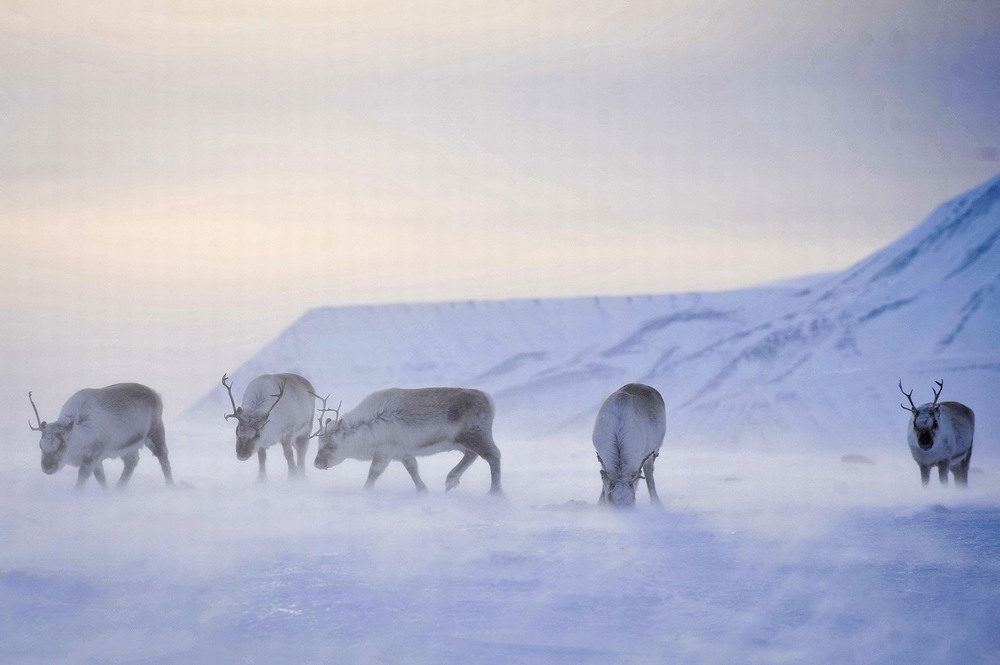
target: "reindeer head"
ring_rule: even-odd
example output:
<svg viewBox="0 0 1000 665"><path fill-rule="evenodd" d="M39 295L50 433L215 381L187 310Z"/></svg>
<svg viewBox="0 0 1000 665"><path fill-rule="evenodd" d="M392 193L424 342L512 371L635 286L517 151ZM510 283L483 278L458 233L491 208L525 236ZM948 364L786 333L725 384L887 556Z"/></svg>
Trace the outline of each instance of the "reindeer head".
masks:
<svg viewBox="0 0 1000 665"><path fill-rule="evenodd" d="M638 481L643 478L642 473L643 466L648 459L656 454L655 450L644 458L634 473L613 472L608 470L599 454L597 455L601 468L600 474L602 479L604 495L611 506L618 508L625 508L634 506L636 499L636 486Z"/></svg>
<svg viewBox="0 0 1000 665"><path fill-rule="evenodd" d="M236 434L237 438L236 452L238 459L242 461L248 459L258 449L261 432L268 422L270 414L283 395L285 386L284 382L280 383L278 395L270 395L276 399L266 412L256 412L244 411L241 407L237 407L232 392L232 382L226 383L228 377L225 373L221 382L226 388L233 407L233 413L225 415L226 419L235 418L237 422Z"/></svg>
<svg viewBox="0 0 1000 665"><path fill-rule="evenodd" d="M939 426L939 409L938 400L943 388L943 381L934 381L938 388L934 392L934 399L932 403L926 403L917 407L912 400L912 390L908 393L904 391L900 381L899 388L908 399L910 406L901 404L902 408L912 413L911 424L916 436L917 443L922 450L928 450L933 447L937 430Z"/></svg>
<svg viewBox="0 0 1000 665"><path fill-rule="evenodd" d="M32 393L29 391L28 395L38 423L37 427L31 424L29 419L29 428L33 431L41 432L40 448L42 453L41 465L44 473L53 474L62 468L66 463L64 454L69 434L74 423L64 424L58 422L48 423L40 419L37 408L33 402Z"/></svg>
<svg viewBox="0 0 1000 665"><path fill-rule="evenodd" d="M319 445L314 464L317 469L326 469L342 462L347 458L338 442L343 430L343 423L339 417L340 403L336 409L327 409L327 400L329 396L324 398L314 395L323 402L318 418L319 424L318 430L311 436L319 438ZM335 419L327 418L324 423L323 416L327 412L335 413Z"/></svg>

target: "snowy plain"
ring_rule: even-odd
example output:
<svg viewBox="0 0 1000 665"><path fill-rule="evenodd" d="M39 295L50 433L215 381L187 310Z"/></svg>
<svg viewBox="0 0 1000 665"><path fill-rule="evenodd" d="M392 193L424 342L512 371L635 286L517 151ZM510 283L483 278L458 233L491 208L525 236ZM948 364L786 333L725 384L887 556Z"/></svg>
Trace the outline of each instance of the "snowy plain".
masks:
<svg viewBox="0 0 1000 665"><path fill-rule="evenodd" d="M481 460L471 467L459 488L446 494L442 482L458 453L421 459L422 473L432 492L418 496L402 466L393 463L371 492L362 491L367 465L352 460L325 472L309 467L305 481L289 482L281 456L271 455L268 482L256 484L256 462L237 462L231 433L222 426L195 430L175 427L169 441L178 487L165 488L153 458L145 450L130 489L105 495L93 483L77 496L71 469L45 477L29 445L19 446L16 462L0 471L0 662L13 664L184 663L991 663L1000 662L1000 473L989 467L971 475L969 488L922 486L901 440L898 452L857 464L814 452L737 453L696 450L668 437L655 474L665 509L655 510L641 489L637 509L623 514L596 509L600 486L590 441L570 438L497 441L504 454L504 498L487 497L489 471ZM117 476L119 463L109 462L109 477Z"/></svg>

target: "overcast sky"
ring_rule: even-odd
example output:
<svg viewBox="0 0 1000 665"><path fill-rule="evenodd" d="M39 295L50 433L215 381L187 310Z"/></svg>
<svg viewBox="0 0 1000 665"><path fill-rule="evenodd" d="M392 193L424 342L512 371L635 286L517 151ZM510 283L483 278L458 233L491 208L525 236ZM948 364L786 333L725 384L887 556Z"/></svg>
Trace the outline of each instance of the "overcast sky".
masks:
<svg viewBox="0 0 1000 665"><path fill-rule="evenodd" d="M354 303L719 290L847 266L906 232L941 202L1000 172L1000 9L994 1L835 2L706 0L667 2L359 2L194 0L80 3L0 0L0 351L6 376L1 389L4 422L26 418L30 388L51 419L74 388L138 379L160 390L174 416L310 307Z"/></svg>

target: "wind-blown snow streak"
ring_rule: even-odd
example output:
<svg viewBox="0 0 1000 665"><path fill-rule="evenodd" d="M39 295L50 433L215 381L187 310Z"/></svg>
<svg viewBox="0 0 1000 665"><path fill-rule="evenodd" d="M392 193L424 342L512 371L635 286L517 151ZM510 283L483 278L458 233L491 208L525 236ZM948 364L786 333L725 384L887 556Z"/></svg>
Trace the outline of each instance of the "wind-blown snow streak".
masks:
<svg viewBox="0 0 1000 665"><path fill-rule="evenodd" d="M358 466L356 479L313 474L306 483L254 485L227 454L230 445L207 431L174 436L177 474L194 485L168 492L153 469L139 470L128 493L104 496L94 486L80 496L31 467L29 458L0 472L0 659L6 665L120 663L171 665L214 662L291 664L341 662L467 663L480 662L579 664L674 662L712 664L792 661L816 663L989 662L1000 654L994 631L1000 608L1000 510L996 475L981 477L963 494L915 484L909 459L876 455L866 467L840 464L835 456L786 457L672 448L660 461L658 489L666 510L640 505L629 515L594 508L596 474L589 440L511 441L505 501L479 496L489 485L488 473L468 473L468 487L416 497L404 470L389 470L373 494L356 489L366 469ZM441 477L454 460L428 458L427 472Z"/></svg>

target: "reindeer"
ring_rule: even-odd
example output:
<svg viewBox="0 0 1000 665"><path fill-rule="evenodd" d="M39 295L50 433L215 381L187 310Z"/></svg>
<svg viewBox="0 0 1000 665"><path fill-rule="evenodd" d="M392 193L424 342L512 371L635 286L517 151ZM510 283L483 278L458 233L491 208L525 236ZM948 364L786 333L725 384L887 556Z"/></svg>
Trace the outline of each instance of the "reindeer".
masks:
<svg viewBox="0 0 1000 665"><path fill-rule="evenodd" d="M418 492L426 493L427 487L419 476L416 457L452 450L462 451L463 457L447 476L446 491L458 486L462 475L478 456L486 460L491 470L491 494L501 494L500 471L500 453L493 440L492 429L494 406L489 396L480 390L444 387L436 388L382 390L367 396L357 407L340 419L339 409L326 409L325 401L319 417L319 448L314 465L320 469L327 469L349 459L372 460L365 488L370 490L391 460L399 460L410 475ZM336 411L336 419L322 419L325 411Z"/></svg>
<svg viewBox="0 0 1000 665"><path fill-rule="evenodd" d="M650 386L634 383L625 385L609 396L600 407L594 427L592 439L601 468L602 490L598 503L602 505L608 503L615 507L629 507L635 504L637 481L644 476L652 504L660 505L653 478L654 464L665 434L665 407L660 393Z"/></svg>
<svg viewBox="0 0 1000 665"><path fill-rule="evenodd" d="M975 419L973 411L963 404L956 402L937 403L944 386L942 381L934 381L938 388L934 393L934 402L916 406L912 399L913 389L908 393L904 391L900 380L899 389L909 400L910 406L899 405L912 413L908 429L908 443L912 456L920 468L922 483L926 486L929 482L931 468L937 465L940 483L946 485L948 481L948 469L952 472L956 485L967 486L968 473L972 450Z"/></svg>
<svg viewBox="0 0 1000 665"><path fill-rule="evenodd" d="M166 483L173 484L170 462L168 458L162 414L162 401L158 394L146 386L134 383L120 383L97 389L83 389L73 394L64 405L57 420L50 423L41 420L31 392L27 393L39 426L29 425L31 430L41 432L42 470L47 474L54 474L67 464L79 468L76 489L80 491L92 474L104 490L108 489L102 460L113 458L123 458L124 468L116 486L120 490L127 485L138 462L140 449L145 444L159 461Z"/></svg>
<svg viewBox="0 0 1000 665"><path fill-rule="evenodd" d="M237 408L232 391L232 382L227 383L228 375L223 375L222 384L227 390L234 412L226 415L226 419L237 419L236 436L236 456L241 461L248 460L256 451L259 463L258 482L266 479L266 448L280 441L288 466L289 478L304 477L305 458L309 442L316 395L310 382L296 373L263 374L251 381L245 389L241 406Z"/></svg>

